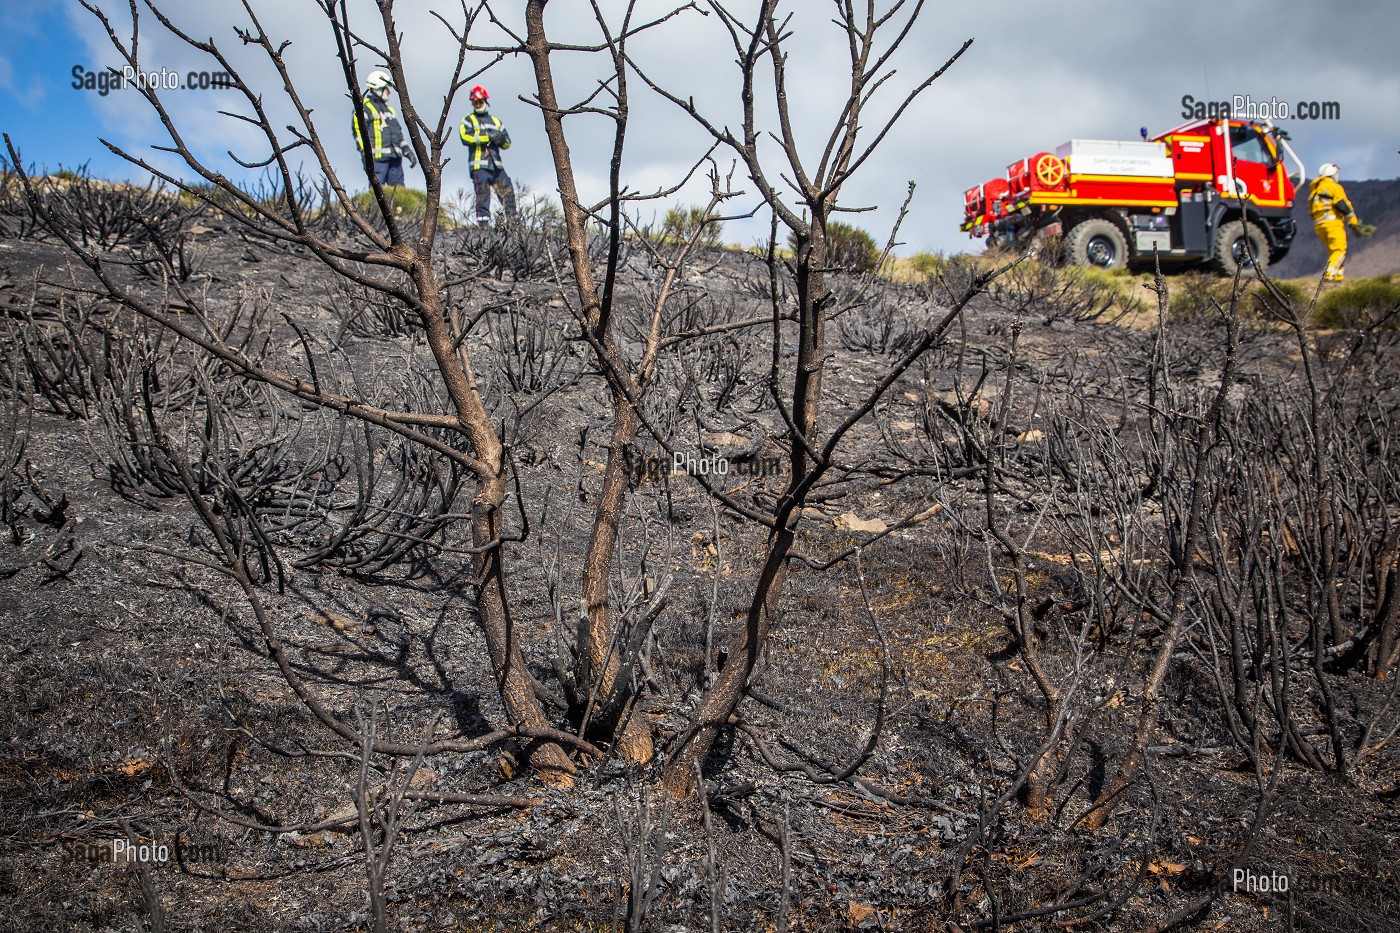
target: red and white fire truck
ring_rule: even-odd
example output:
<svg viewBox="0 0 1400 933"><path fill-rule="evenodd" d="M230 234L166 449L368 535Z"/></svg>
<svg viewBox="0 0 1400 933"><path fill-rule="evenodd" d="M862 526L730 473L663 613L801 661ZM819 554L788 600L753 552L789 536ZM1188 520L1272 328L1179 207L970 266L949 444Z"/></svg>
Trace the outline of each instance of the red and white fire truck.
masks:
<svg viewBox="0 0 1400 933"><path fill-rule="evenodd" d="M1304 167L1287 143L1287 135L1269 123L1230 118L1193 121L1154 138L1138 141L1072 139L1052 152L1042 151L1009 166L1005 175L966 190L963 229L994 244L1025 244L1039 238L1061 237L1068 262L1107 268L1152 265L1155 256L1165 264L1208 264L1231 276L1238 268L1277 262L1287 253L1297 229L1291 214L1295 195L1305 181Z"/></svg>

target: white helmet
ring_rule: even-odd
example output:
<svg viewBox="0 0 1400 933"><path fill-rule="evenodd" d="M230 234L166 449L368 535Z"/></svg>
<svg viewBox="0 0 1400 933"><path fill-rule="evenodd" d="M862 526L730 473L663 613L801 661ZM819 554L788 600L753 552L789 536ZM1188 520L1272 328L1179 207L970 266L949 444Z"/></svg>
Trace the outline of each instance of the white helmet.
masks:
<svg viewBox="0 0 1400 933"><path fill-rule="evenodd" d="M1321 164L1318 170L1318 177L1335 177L1339 172L1339 166L1330 162Z"/></svg>
<svg viewBox="0 0 1400 933"><path fill-rule="evenodd" d="M380 70L374 70L369 73L366 83L368 89L373 90L379 90L387 88L392 88L393 84L392 77L386 71Z"/></svg>

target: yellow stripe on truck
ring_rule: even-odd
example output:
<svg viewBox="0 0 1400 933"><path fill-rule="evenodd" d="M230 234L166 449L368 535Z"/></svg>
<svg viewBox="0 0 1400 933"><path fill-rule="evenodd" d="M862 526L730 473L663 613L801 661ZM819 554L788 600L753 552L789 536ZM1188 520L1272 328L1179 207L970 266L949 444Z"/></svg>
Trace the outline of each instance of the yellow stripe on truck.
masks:
<svg viewBox="0 0 1400 933"><path fill-rule="evenodd" d="M1030 203L1050 205L1102 205L1152 207L1175 207L1178 203L1174 198L1170 200L1124 200L1120 199L1071 197L1061 194L1045 193L1047 194L1032 193Z"/></svg>

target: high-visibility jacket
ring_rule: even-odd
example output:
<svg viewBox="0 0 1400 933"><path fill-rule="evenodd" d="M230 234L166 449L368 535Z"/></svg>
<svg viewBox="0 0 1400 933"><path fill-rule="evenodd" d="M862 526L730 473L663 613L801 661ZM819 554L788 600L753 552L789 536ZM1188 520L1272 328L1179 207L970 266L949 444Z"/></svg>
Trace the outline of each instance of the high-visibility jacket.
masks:
<svg viewBox="0 0 1400 933"><path fill-rule="evenodd" d="M376 99L374 95L367 94L363 100L365 115L370 122L373 141L372 157L376 160L388 159L400 155L403 141L403 133L394 108L385 102ZM358 148L364 150L364 142L361 136L359 121L351 117Z"/></svg>
<svg viewBox="0 0 1400 933"><path fill-rule="evenodd" d="M1309 188L1309 210L1315 224L1331 221L1343 220L1355 227L1360 222L1348 200L1343 187L1332 177L1318 177L1311 182Z"/></svg>
<svg viewBox="0 0 1400 933"><path fill-rule="evenodd" d="M460 137L463 144L469 147L471 152L470 169L474 171L483 168L497 169L505 167L499 151L510 148L511 143L509 135L501 121L488 112L483 113L471 112L464 119L460 128Z"/></svg>

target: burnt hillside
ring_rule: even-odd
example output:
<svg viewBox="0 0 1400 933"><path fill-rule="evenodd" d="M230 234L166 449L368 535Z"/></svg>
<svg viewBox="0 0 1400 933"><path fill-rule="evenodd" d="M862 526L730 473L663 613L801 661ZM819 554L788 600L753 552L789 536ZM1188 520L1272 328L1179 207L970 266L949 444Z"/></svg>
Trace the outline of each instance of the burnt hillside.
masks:
<svg viewBox="0 0 1400 933"><path fill-rule="evenodd" d="M445 293L442 318L330 270L304 246L255 235L243 213L78 181L0 203L0 930L347 930L407 930L1164 930L1395 929L1400 838L1395 633L1400 622L1400 342L1394 332L1317 334L1291 328L1299 310L1250 295L1225 314L1203 302L1158 321L1154 294L1133 302L1097 276L1024 262L989 280L986 261L957 256L914 285L833 271L823 294L824 435L851 426L792 524L788 588L738 708L698 770L698 794L677 798L661 785L744 631L775 527L794 455L781 389L794 380L797 326L782 303L796 286L784 263L726 250L682 256L664 237L621 240L613 269L618 346L589 343L557 220L543 211L499 230L444 226L432 268ZM620 714L655 746L650 761L631 759L593 718L599 699L580 688L582 577L611 454L629 464L616 511L618 564L603 583L626 623L610 652L626 658L632 692ZM477 491L428 330L469 363L510 481L483 573ZM549 725L529 731L511 720L476 597L495 574L511 612L509 631ZM616 365L634 365L660 329L672 335L638 404L650 431L610 451ZM307 220L318 241L351 250L359 233L328 210ZM541 745L555 742L574 773L549 781L529 766ZM586 258L603 266L610 243L594 238Z"/></svg>

